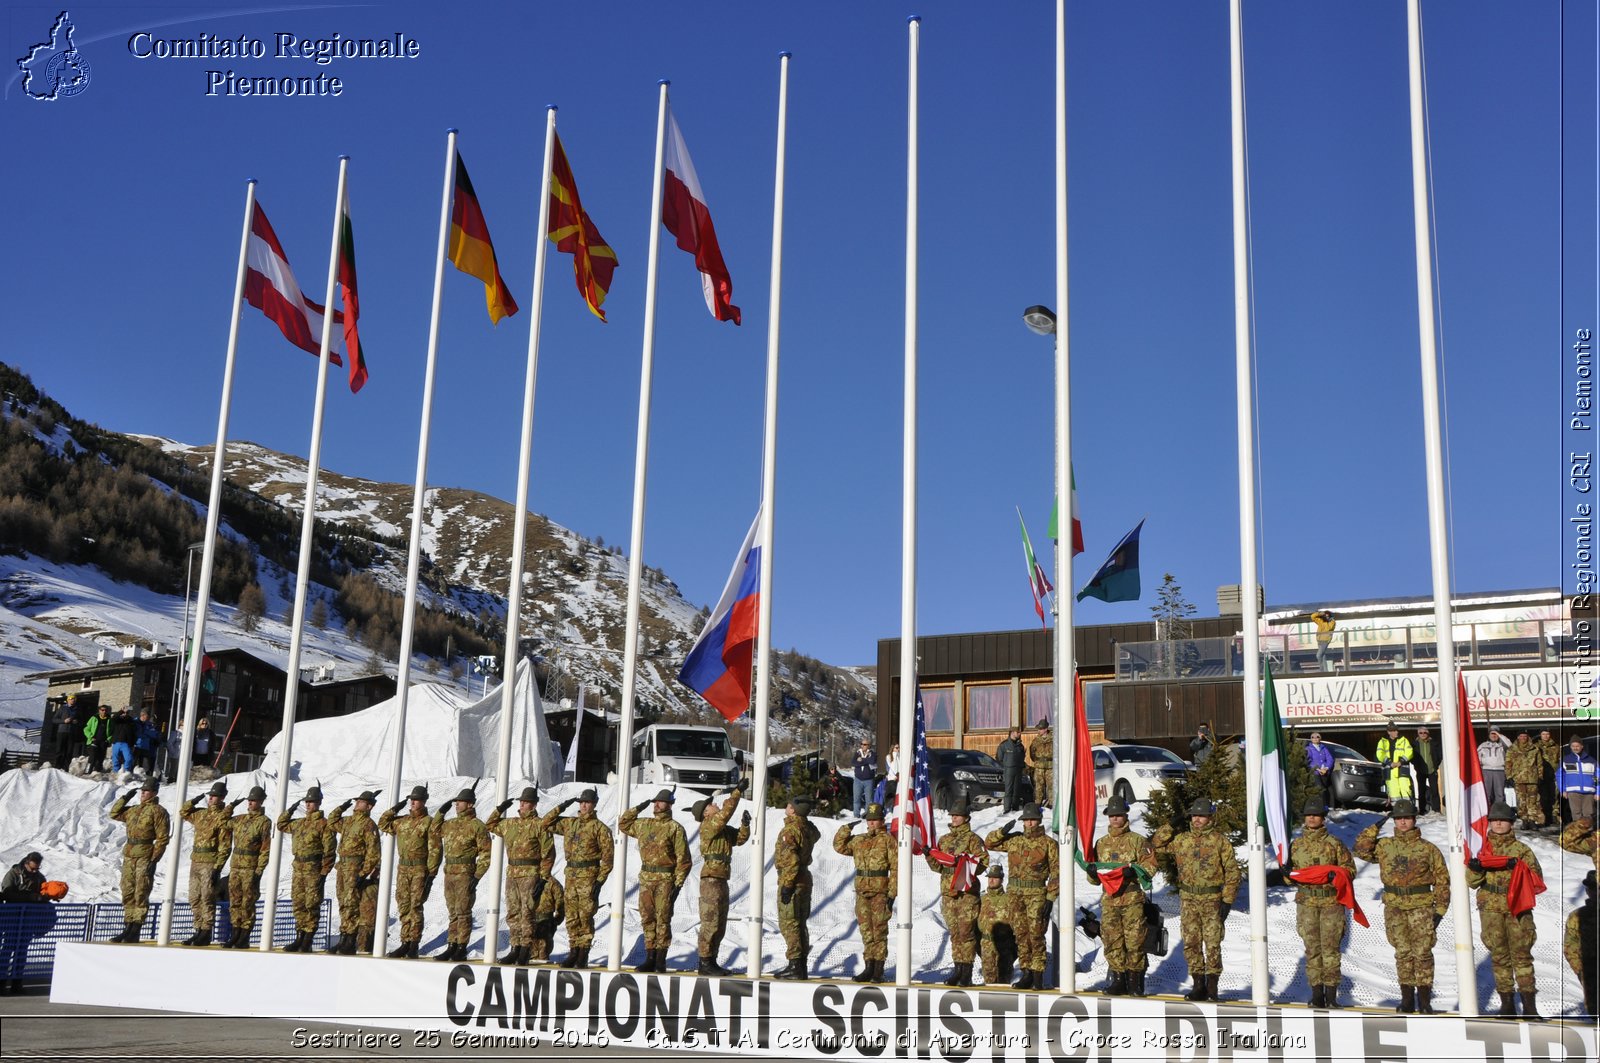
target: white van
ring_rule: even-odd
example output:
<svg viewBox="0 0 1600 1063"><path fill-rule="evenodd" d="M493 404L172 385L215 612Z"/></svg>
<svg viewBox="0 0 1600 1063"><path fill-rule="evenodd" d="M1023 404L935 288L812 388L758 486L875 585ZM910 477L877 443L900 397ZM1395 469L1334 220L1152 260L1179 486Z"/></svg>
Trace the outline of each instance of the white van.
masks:
<svg viewBox="0 0 1600 1063"><path fill-rule="evenodd" d="M737 752L733 749L725 731L718 727L656 724L646 727L633 738L631 780L633 784L678 785L707 792L736 784L741 780L741 768Z"/></svg>

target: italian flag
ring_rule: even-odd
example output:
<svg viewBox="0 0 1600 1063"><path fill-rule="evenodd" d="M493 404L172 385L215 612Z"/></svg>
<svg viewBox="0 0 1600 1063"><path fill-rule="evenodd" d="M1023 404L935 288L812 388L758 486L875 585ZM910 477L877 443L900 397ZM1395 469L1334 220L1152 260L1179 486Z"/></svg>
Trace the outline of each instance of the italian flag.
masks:
<svg viewBox="0 0 1600 1063"><path fill-rule="evenodd" d="M1042 624L1048 627L1045 619L1044 598L1053 591L1053 587L1035 556L1026 527L1018 506L1017 511L1021 528L1027 572L1036 612Z"/></svg>
<svg viewBox="0 0 1600 1063"><path fill-rule="evenodd" d="M1262 702L1262 790L1257 820L1265 829L1273 852L1280 867L1289 867L1289 843L1287 809L1289 799L1283 734L1274 686L1268 663L1265 670L1265 681Z"/></svg>
<svg viewBox="0 0 1600 1063"><path fill-rule="evenodd" d="M1071 473L1071 494L1072 550L1073 556L1084 552L1084 541L1075 475L1075 468ZM1053 505L1047 534L1050 539L1059 542L1058 521L1059 498Z"/></svg>

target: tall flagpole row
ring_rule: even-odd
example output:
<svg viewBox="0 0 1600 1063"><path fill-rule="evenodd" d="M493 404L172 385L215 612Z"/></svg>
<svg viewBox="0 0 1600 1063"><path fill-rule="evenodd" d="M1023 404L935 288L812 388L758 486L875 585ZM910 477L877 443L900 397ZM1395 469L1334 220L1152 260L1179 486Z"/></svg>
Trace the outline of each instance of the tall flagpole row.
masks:
<svg viewBox="0 0 1600 1063"><path fill-rule="evenodd" d="M183 734L176 777L179 807L188 791L193 763L192 754L197 721L204 638L213 575L230 409L249 246L254 213L256 181L247 180L244 216L226 353L216 439L212 457L212 473L207 507L201 570L197 593L195 626L191 645L179 649L190 658L178 667L187 667L188 674L183 707ZM165 874L157 937L158 944L169 945L176 892L183 823L181 816L174 816L169 847L165 859Z"/></svg>
<svg viewBox="0 0 1600 1063"><path fill-rule="evenodd" d="M660 82L657 137L654 167L643 334L632 522L629 555L629 573L618 747L617 781L618 813L630 804L631 753L639 630L645 497L653 360L656 292L664 178L664 149L669 83ZM619 970L623 943L623 914L628 878L626 862L628 838L619 831L615 838L615 855L610 887L610 920L608 926L608 970Z"/></svg>
<svg viewBox="0 0 1600 1063"><path fill-rule="evenodd" d="M276 806L280 813L289 810L288 793L292 764L292 742L299 690L299 666L303 642L303 630L314 540L315 503L320 464L323 420L334 318L333 308L336 290L349 157L341 155L329 258L318 371L298 564L282 722ZM284 833L273 830L263 893L264 915L259 951L268 952L273 948L273 934Z"/></svg>
<svg viewBox="0 0 1600 1063"><path fill-rule="evenodd" d="M424 517L433 394L438 345L443 274L453 196L457 130L452 129L447 132L447 150L436 261L412 511L405 600L398 665L394 732L396 737L387 792L392 801L401 801L403 761L411 657L420 568L421 536ZM382 957L386 949L395 842L395 836L380 832L381 850L379 887L372 955Z"/></svg>

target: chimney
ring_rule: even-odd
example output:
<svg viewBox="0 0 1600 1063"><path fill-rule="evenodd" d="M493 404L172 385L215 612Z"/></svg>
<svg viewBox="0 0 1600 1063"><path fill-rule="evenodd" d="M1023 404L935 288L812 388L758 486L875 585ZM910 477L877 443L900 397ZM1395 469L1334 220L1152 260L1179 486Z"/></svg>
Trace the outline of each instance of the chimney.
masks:
<svg viewBox="0 0 1600 1063"><path fill-rule="evenodd" d="M1219 616L1243 616L1241 585L1221 585L1217 591L1217 599ZM1264 591L1258 583L1257 588L1257 610L1258 616L1264 609Z"/></svg>

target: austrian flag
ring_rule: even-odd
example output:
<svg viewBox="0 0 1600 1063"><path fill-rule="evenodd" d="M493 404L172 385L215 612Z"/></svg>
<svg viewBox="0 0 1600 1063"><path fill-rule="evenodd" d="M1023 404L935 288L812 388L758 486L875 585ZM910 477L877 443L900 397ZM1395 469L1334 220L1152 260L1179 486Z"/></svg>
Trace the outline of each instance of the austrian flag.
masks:
<svg viewBox="0 0 1600 1063"><path fill-rule="evenodd" d="M291 343L315 356L320 356L324 313L324 307L305 296L295 277L276 234L258 201L254 206L247 252L247 270L244 289L244 298L272 320ZM343 366L343 361L336 349L329 352L332 364ZM342 324L343 316L336 311L334 321Z"/></svg>

